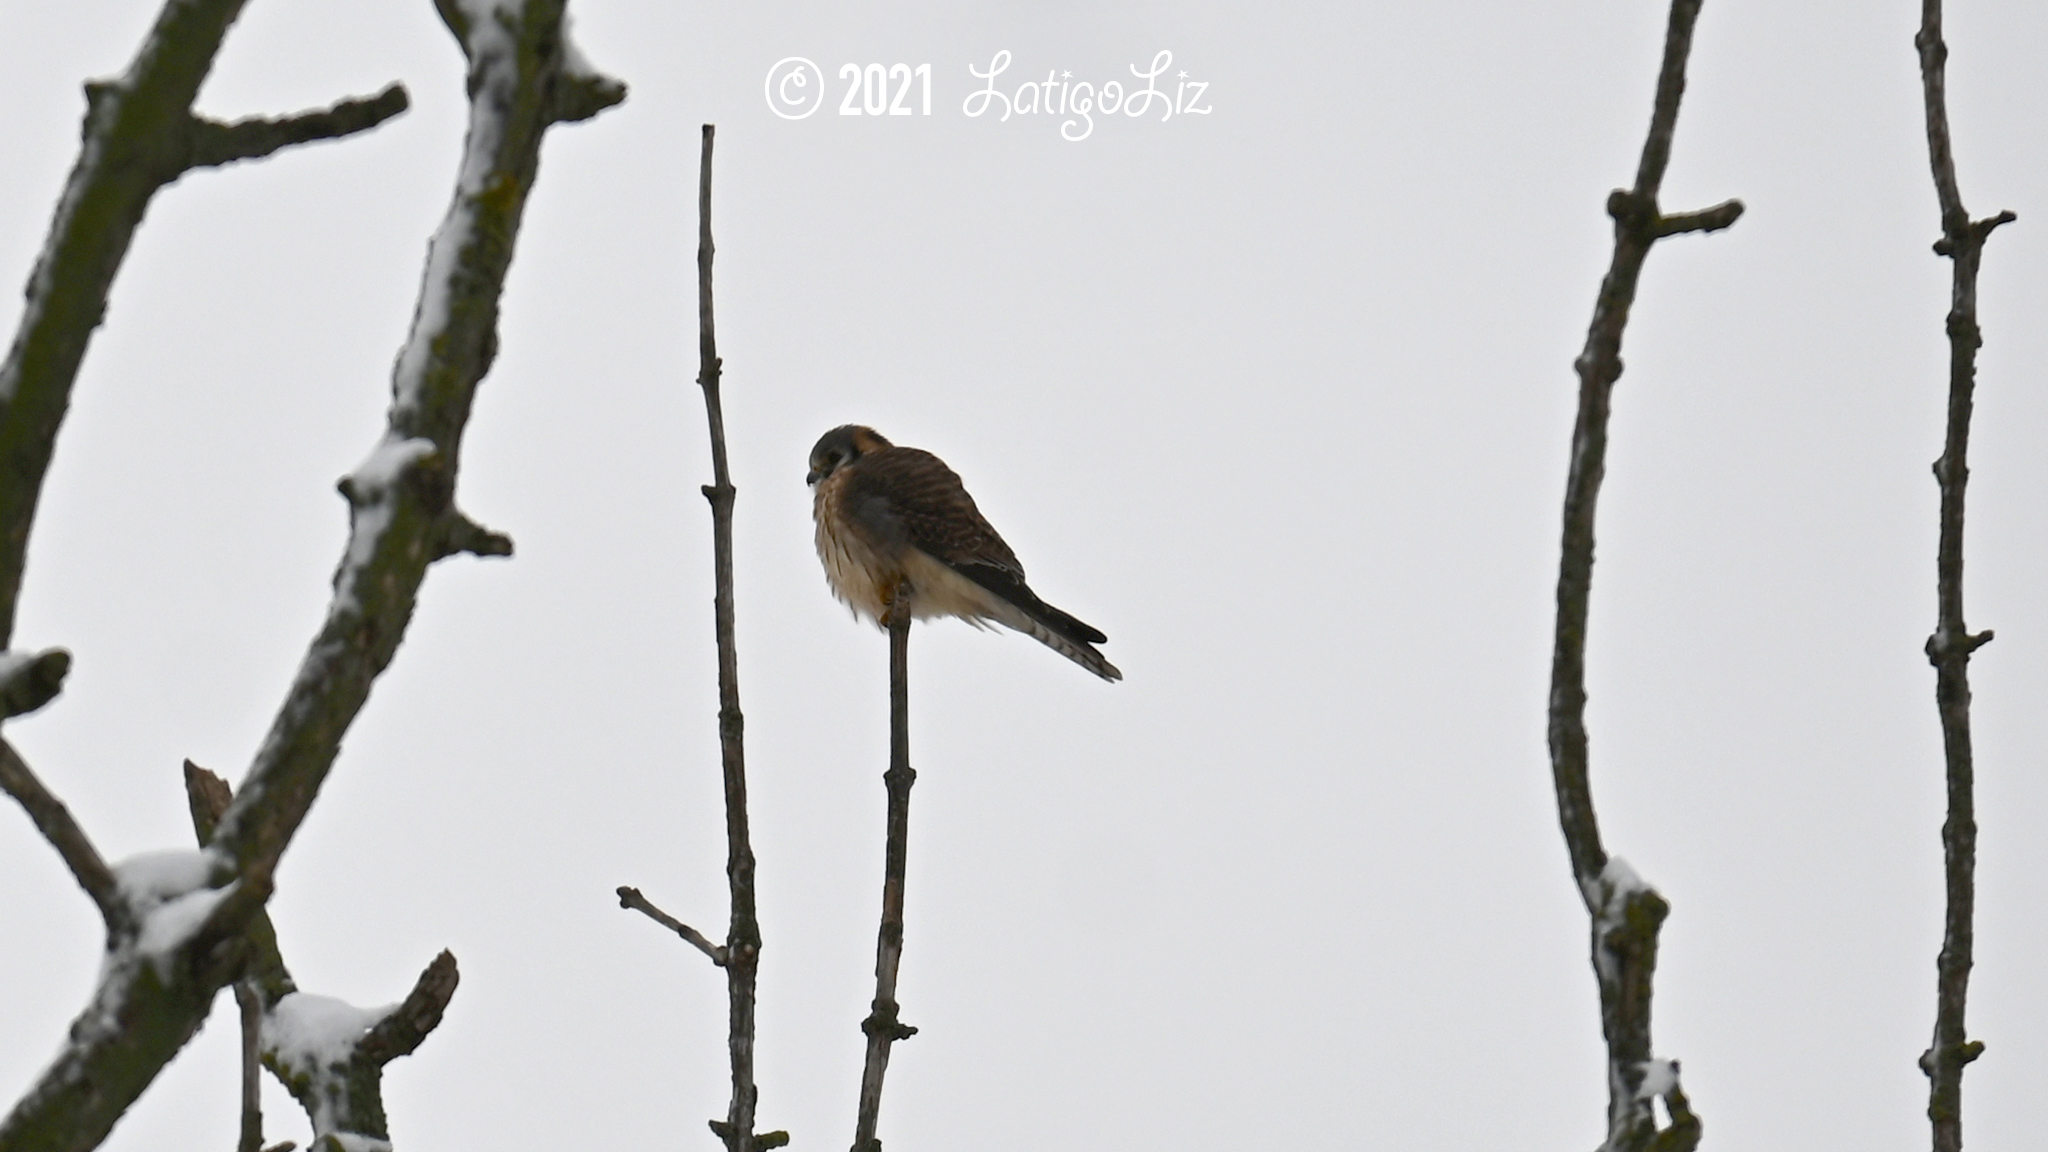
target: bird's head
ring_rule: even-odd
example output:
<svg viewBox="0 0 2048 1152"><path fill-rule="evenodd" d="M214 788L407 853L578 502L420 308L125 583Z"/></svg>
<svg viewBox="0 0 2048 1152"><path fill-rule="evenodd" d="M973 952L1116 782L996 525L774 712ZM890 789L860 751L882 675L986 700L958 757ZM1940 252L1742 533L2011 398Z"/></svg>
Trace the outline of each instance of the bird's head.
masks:
<svg viewBox="0 0 2048 1152"><path fill-rule="evenodd" d="M891 443L870 427L849 424L832 429L819 440L810 455L807 484L814 486L838 469L866 454L891 447Z"/></svg>

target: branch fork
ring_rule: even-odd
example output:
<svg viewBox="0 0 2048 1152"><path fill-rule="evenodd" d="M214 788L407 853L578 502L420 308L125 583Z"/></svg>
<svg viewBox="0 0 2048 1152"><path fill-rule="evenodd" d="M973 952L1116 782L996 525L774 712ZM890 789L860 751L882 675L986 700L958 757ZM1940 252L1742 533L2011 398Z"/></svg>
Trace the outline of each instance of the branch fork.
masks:
<svg viewBox="0 0 2048 1152"><path fill-rule="evenodd" d="M622 99L624 87L579 66L566 80L562 0L493 0L494 35L462 38L470 64L471 120L454 202L432 244L420 303L394 378L388 430L370 461L349 479L352 527L330 608L238 792L224 802L200 856L107 866L66 811L10 750L0 754L0 786L20 800L108 921L109 952L97 989L53 1063L0 1123L0 1149L81 1152L93 1148L205 1020L221 987L243 975L270 937L263 909L277 862L305 818L348 730L407 631L427 565L453 545L498 546L492 534L467 532L448 520L463 429L496 347L498 305L546 127ZM89 87L85 138L30 284L20 329L0 369L0 477L0 575L0 646L11 636L30 525L73 382L117 270L152 195L190 166L257 156L291 143L362 130L404 107L401 90L278 122L200 123L189 108L243 0L168 0L126 75ZM397 1016L379 1018L343 1062L360 1071L410 1049L453 988L453 959L431 968ZM33 706L33 677L0 685L0 703ZM332 1130L383 1140L381 1114ZM61 674L61 659L46 653L31 662L37 675ZM264 992L275 1005L292 990Z"/></svg>

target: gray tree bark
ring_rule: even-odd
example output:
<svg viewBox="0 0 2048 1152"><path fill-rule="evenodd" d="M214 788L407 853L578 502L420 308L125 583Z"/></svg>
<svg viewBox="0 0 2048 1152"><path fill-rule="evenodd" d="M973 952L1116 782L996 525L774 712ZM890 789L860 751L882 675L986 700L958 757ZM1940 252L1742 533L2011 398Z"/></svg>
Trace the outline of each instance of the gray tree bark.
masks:
<svg viewBox="0 0 2048 1152"><path fill-rule="evenodd" d="M351 528L328 613L254 762L202 850L111 869L65 810L10 749L0 752L0 786L22 803L103 913L108 940L100 984L46 1073L0 1122L0 1152L81 1152L95 1146L203 1022L218 991L241 975L260 946L251 938L279 859L308 812L351 723L404 636L428 565L457 552L507 556L511 541L477 527L453 503L461 440L477 387L495 354L498 304L546 128L593 115L625 95L617 81L571 70L563 32L563 0L506 0L475 21L453 0L436 4L469 60L470 128L454 202L431 247L420 305L394 377L387 429L364 464L338 484L351 509ZM0 640L11 628L29 527L73 379L122 257L153 193L190 167L261 155L290 143L359 131L403 109L403 91L288 120L215 124L192 117L189 106L242 0L169 0L129 71L115 81L90 86L84 143L31 282L21 327L0 372ZM0 666L0 700L48 699L63 673L54 653ZM425 1017L401 1009L364 1040L379 1055L402 1048ZM452 957L414 991L428 1001L453 989Z"/></svg>
<svg viewBox="0 0 2048 1152"><path fill-rule="evenodd" d="M1691 1152L1701 1138L1701 1125L1680 1086L1677 1061L1655 1059L1651 1041L1651 1000L1658 934L1670 905L1619 858L1606 854L1589 789L1585 657L1597 498L1602 481L1612 389L1622 372L1620 346L1644 260L1655 241L1677 233L1726 229L1741 215L1742 204L1732 200L1700 212L1665 216L1656 199L1669 159L1700 0L1673 0L1653 111L1634 186L1610 193L1606 209L1614 221L1615 250L1599 293L1583 352L1575 363L1581 390L1565 498L1548 728L1555 790L1573 874L1591 918L1591 954L1600 992L1603 1030L1608 1049L1608 1125L1600 1152ZM1663 1099L1671 1122L1660 1129L1652 1104Z"/></svg>

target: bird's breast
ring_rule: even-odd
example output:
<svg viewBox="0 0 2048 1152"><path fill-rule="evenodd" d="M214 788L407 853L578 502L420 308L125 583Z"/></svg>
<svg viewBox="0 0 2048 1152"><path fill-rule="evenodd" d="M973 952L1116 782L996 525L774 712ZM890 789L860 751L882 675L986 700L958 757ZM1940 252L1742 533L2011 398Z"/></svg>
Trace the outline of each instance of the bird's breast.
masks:
<svg viewBox="0 0 2048 1152"><path fill-rule="evenodd" d="M815 543L828 581L835 595L859 614L879 622L886 608L885 593L904 575L895 565L887 562L843 512L844 473L821 479L814 492Z"/></svg>

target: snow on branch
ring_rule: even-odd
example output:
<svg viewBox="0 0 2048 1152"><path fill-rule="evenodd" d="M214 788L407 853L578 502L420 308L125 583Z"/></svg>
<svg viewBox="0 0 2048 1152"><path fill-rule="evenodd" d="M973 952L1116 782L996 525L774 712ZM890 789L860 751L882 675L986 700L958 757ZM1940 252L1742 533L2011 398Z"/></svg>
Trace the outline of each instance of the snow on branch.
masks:
<svg viewBox="0 0 2048 1152"><path fill-rule="evenodd" d="M499 302L545 130L558 121L584 118L623 98L623 84L565 65L562 0L437 3L469 60L470 125L453 204L433 240L414 324L394 374L388 427L364 464L341 483L352 512L350 532L327 615L241 787L220 819L203 861L188 857L176 879L201 883L174 891L147 865L149 884L127 883L116 868L105 966L97 991L49 1069L0 1125L0 1152L81 1152L94 1146L206 1018L217 991L243 972L275 866L317 795L347 730L403 638L428 564L457 550L504 554L510 541L480 529L453 507L461 441L476 389L495 355ZM129 74L96 90L83 152L32 285L22 333L0 372L0 476L30 476L26 486L0 485L0 641L9 629L34 498L86 339L100 314L112 276L151 192L178 174L190 151L165 161L163 149L184 143L190 103L240 0L171 0ZM388 1030L371 1029L376 1053L409 1051L453 986L453 960L439 976L433 967L415 990L421 1008Z"/></svg>
<svg viewBox="0 0 2048 1152"><path fill-rule="evenodd" d="M0 1151L77 1152L96 1147L127 1107L205 1019L215 992L240 970L250 949L242 929L268 898L271 888L268 873L234 877L226 859L209 850L145 853L111 866L112 889L101 898L108 936L97 989L48 1069L0 1125Z"/></svg>
<svg viewBox="0 0 2048 1152"><path fill-rule="evenodd" d="M453 200L428 249L426 270L409 337L396 359L387 428L363 463L338 485L351 508L350 538L336 572L327 619L220 827L222 849L244 869L275 861L310 806L347 728L402 638L428 564L457 550L509 554L509 539L480 530L453 502L462 438L477 388L496 354L499 302L525 203L535 178L542 134L554 122L561 89L599 83L563 72L562 0L441 3L437 8L469 56L470 124ZM623 85L605 79L613 104L623 97Z"/></svg>
<svg viewBox="0 0 2048 1152"><path fill-rule="evenodd" d="M253 1011L254 1029L245 1028L245 1076L252 1077L258 1060L291 1092L308 1114L315 1137L310 1152L321 1152L325 1137L347 1149L389 1149L389 1134L380 1092L383 1066L413 1051L438 1024L459 980L455 958L444 950L428 967L404 1002L375 1009L359 1009L340 1000L299 991L286 967L268 914L259 910L246 933L250 947L247 964L237 983L237 999ZM187 761L183 767L195 833L202 845L210 842L232 797L227 781ZM243 1145L261 1147L261 1123L251 1084L245 1083Z"/></svg>
<svg viewBox="0 0 2048 1152"><path fill-rule="evenodd" d="M262 1062L292 1093L311 1118L316 1152L329 1140L346 1149L390 1149L389 1134L381 1097L381 1078L384 1065L415 1050L440 1021L459 979L455 958L445 950L425 969L404 1002L375 1009L361 1009L332 998L294 991L266 1007L260 1033Z"/></svg>

